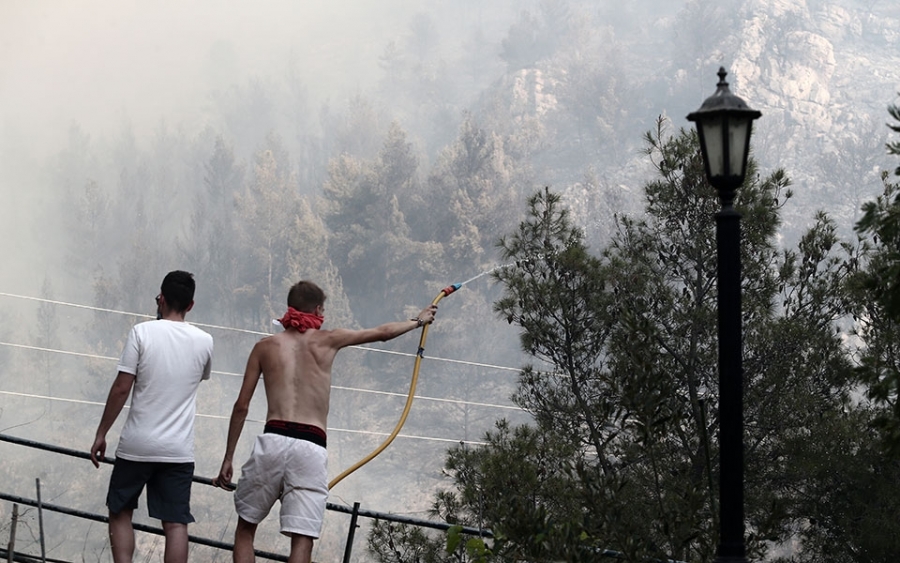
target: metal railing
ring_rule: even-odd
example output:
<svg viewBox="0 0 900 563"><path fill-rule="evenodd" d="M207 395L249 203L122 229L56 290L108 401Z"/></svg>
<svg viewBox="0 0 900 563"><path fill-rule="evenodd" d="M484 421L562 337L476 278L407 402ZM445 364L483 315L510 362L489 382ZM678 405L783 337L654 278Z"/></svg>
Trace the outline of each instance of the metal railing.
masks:
<svg viewBox="0 0 900 563"><path fill-rule="evenodd" d="M455 525L444 522L438 522L361 509L359 503L354 503L353 507L327 502L326 510L348 514L351 518L344 555L343 562L349 563L358 518L362 517L446 531ZM108 517L58 505L43 503L38 500L7 494L0 491L0 500L31 506L80 518L99 522L108 523ZM68 456L89 460L92 458L89 453L26 439L0 434L0 441ZM189 542L229 551L233 550L233 544L212 539L189 535ZM491 530L462 526L461 533L482 537L493 538ZM259 550L255 550L257 557L286 563L289 556ZM163 536L165 532L160 528L134 523L134 530ZM194 475L193 482L210 486L214 486L211 479ZM41 561L40 557L30 556L22 554L14 554L18 560ZM116 459L104 456L100 461L107 464L113 464Z"/></svg>

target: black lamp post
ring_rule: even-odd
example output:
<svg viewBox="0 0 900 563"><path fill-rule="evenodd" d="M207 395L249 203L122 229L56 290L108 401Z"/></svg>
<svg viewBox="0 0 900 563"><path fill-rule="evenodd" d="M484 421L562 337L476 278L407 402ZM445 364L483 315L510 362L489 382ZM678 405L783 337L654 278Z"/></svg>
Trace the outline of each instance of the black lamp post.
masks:
<svg viewBox="0 0 900 563"><path fill-rule="evenodd" d="M720 468L720 535L716 563L746 563L744 535L743 414L741 284L740 243L740 215L733 207L735 192L743 183L747 166L752 123L761 113L748 107L744 101L731 93L725 80L727 74L724 68L719 69L717 91L703 102L700 109L688 115L687 119L696 123L707 179L717 190L721 206L716 218L718 288Z"/></svg>

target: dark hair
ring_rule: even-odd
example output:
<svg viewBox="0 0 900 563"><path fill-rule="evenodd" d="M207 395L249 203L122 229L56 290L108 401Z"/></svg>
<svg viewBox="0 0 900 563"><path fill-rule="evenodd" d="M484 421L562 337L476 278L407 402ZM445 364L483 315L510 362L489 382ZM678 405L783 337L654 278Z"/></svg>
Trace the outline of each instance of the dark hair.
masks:
<svg viewBox="0 0 900 563"><path fill-rule="evenodd" d="M182 313L186 311L193 301L195 290L195 282L192 274L184 271L177 270L168 273L163 280L160 290L169 308L177 312Z"/></svg>
<svg viewBox="0 0 900 563"><path fill-rule="evenodd" d="M313 282L304 280L297 283L290 288L287 299L287 304L298 311L310 313L314 312L316 307L325 303L326 296L323 290Z"/></svg>

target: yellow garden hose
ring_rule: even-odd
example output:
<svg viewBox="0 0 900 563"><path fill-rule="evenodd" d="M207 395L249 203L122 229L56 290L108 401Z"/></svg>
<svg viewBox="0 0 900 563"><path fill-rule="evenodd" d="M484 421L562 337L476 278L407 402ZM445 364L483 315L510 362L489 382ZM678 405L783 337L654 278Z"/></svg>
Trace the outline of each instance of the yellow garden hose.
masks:
<svg viewBox="0 0 900 563"><path fill-rule="evenodd" d="M385 441L372 452L362 459L341 473L330 482L328 486L329 490L350 474L370 461L384 450L394 439L398 435L408 416L414 397L420 367L423 356L429 325L425 324L422 329L414 365L411 383L405 406L399 421L392 432ZM442 289L432 302L432 305L436 305L443 298L459 289L463 284L457 283Z"/></svg>

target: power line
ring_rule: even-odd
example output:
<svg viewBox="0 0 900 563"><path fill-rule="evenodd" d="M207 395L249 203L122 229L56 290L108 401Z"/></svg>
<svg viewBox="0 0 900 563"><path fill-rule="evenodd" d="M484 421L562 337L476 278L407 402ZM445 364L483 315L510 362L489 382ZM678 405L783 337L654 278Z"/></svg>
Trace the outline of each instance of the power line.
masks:
<svg viewBox="0 0 900 563"><path fill-rule="evenodd" d="M1 296L108 313L151 319L156 318L149 315L49 299L0 292ZM5 342L0 342L0 345L28 350L60 354L106 361L117 361L118 358L89 353L76 352L57 349ZM469 406L522 411L520 407L514 406L415 395L422 400ZM519 372L519 368L429 356L429 360L497 370ZM0 394L13 395L48 401L56 401L103 406L96 402L19 393L0 390ZM406 397L406 394L341 386L332 386L332 388L344 391L402 397ZM232 331L264 336L268 336L268 333L201 323L190 323L198 326L227 331ZM414 358L415 354L385 350L364 346L352 346L348 347L366 352L374 352ZM407 435L399 435L405 438L432 441L457 443L484 444L479 442ZM352 434L362 434L386 437L387 433L347 429L329 428L329 431ZM213 370L214 374L242 378L243 374ZM229 419L220 415L198 414L198 418ZM251 420L251 422L264 422Z"/></svg>
<svg viewBox="0 0 900 563"><path fill-rule="evenodd" d="M0 296L21 299L90 310L124 315L149 319L157 318L150 315L67 302L36 297L0 292ZM445 358L428 356L429 360L467 365L477 367L482 367L499 370L519 372L520 368ZM232 331L262 336L270 336L272 333L201 323L190 322L195 326L228 331ZM364 346L350 346L349 348L372 352L416 358L416 354L385 350Z"/></svg>
<svg viewBox="0 0 900 563"><path fill-rule="evenodd" d="M24 398L97 406L103 407L105 403L94 401L72 399L27 393L0 390L0 395L4 395ZM456 444L461 443L476 445L486 445L485 442L426 436L409 435L399 434L398 437L415 440L450 443ZM381 437L388 436L389 432L380 432L329 427L327 430L329 433L334 432L338 433L368 435ZM229 420L230 416L198 413L194 416L200 418L218 420ZM248 417L246 420L253 423L264 424L265 420L254 419ZM126 404L124 408L130 408Z"/></svg>
<svg viewBox="0 0 900 563"><path fill-rule="evenodd" d="M0 341L0 345L4 346L29 350L62 354L93 359L97 359L114 361L118 361L118 358L116 358L94 354L68 351L57 349L27 345Z"/></svg>
<svg viewBox="0 0 900 563"><path fill-rule="evenodd" d="M426 359L440 362L453 363L477 367L482 367L492 369L507 371L520 372L522 369L512 367L483 363L430 356L425 356ZM350 348L366 351L370 351L393 355L397 355L415 358L416 354L379 349L362 346L350 346Z"/></svg>
<svg viewBox="0 0 900 563"><path fill-rule="evenodd" d="M40 302L102 312L126 315L140 318L155 319L155 316L145 314L98 307L37 297L12 294L0 292L0 296ZM252 334L268 336L269 333L229 327L223 327L215 325L191 322L193 325L216 329L227 330Z"/></svg>
<svg viewBox="0 0 900 563"><path fill-rule="evenodd" d="M51 348L19 344L0 341L0 346L5 346L35 351L54 353L107 361L118 361L118 358L94 354L75 352ZM513 406L452 399L447 399L417 395L414 398L430 401L481 407L515 410L520 411L519 407ZM332 388L344 391L384 395L402 397L407 397L405 393L388 392L343 386L332 385ZM243 377L243 374L222 371L212 370L212 374L234 377Z"/></svg>
<svg viewBox="0 0 900 563"><path fill-rule="evenodd" d="M439 398L415 395L414 398L424 400L469 406L492 408L522 411L520 407L512 405L506 405L451 399ZM339 386L332 385L332 389L345 390L355 392L361 392L373 394L384 395L407 398L407 393L402 393L372 390Z"/></svg>

